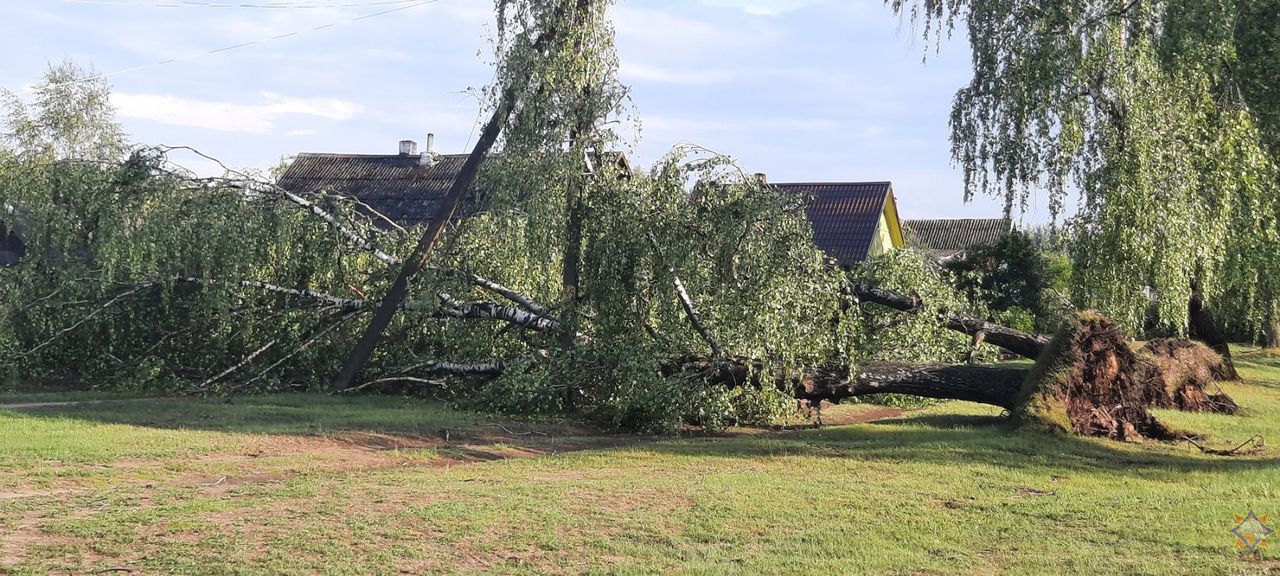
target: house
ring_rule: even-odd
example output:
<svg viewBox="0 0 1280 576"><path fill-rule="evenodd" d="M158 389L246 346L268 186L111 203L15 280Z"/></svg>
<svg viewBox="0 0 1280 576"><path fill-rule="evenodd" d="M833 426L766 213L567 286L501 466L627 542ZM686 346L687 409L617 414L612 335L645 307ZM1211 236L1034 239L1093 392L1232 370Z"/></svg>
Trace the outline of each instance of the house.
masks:
<svg viewBox="0 0 1280 576"><path fill-rule="evenodd" d="M434 137L428 134L426 152L418 153L416 141L401 140L398 154L388 155L313 153L299 153L278 181L278 186L297 194L323 192L345 195L358 201L360 210L373 216L375 222L385 226L393 224L405 228L428 223L460 173L469 154L438 154L432 150ZM630 173L630 166L622 153L607 153L606 157L617 163L624 173ZM471 189L464 202L473 207L484 202L477 199L477 190ZM601 155L596 155L594 161L600 161Z"/></svg>
<svg viewBox="0 0 1280 576"><path fill-rule="evenodd" d="M383 225L394 225L407 228L429 222L459 174L468 154L441 155L433 152L433 135L428 135L426 152L418 153L416 142L401 140L398 155L304 153L298 154L277 183L283 188L298 194L322 192L344 195L358 201L361 209ZM776 188L804 195L808 198L806 213L814 228L816 244L841 266L848 266L904 245L904 236L890 182L852 182L848 183L795 183L771 184ZM632 171L624 154L611 152L592 156L592 163L613 162L626 175ZM483 203L472 189L466 202L473 207Z"/></svg>
<svg viewBox="0 0 1280 576"><path fill-rule="evenodd" d="M908 239L926 249L935 257L943 261L957 257L972 246L994 244L1013 230L1011 219L1004 218L996 219L924 219L903 221L903 226L907 231Z"/></svg>
<svg viewBox="0 0 1280 576"><path fill-rule="evenodd" d="M812 226L816 245L839 265L847 267L871 257L880 255L905 245L902 225L899 218L891 182L805 183L786 183L770 184L775 188L808 196L806 215Z"/></svg>

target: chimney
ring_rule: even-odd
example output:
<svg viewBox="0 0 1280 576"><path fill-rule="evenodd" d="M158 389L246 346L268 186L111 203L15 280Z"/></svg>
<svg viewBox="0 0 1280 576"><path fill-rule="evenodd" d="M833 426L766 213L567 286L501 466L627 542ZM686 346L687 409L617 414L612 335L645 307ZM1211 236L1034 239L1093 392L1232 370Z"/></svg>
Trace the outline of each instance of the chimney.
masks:
<svg viewBox="0 0 1280 576"><path fill-rule="evenodd" d="M754 175L757 179L760 185L768 186L767 173L755 173Z"/></svg>
<svg viewBox="0 0 1280 576"><path fill-rule="evenodd" d="M415 155L417 152L417 143L412 140L401 140L399 143L399 152L401 156Z"/></svg>
<svg viewBox="0 0 1280 576"><path fill-rule="evenodd" d="M439 158L439 155L433 150L434 144L434 134L428 132L425 149L420 157L420 165L429 168L435 165Z"/></svg>

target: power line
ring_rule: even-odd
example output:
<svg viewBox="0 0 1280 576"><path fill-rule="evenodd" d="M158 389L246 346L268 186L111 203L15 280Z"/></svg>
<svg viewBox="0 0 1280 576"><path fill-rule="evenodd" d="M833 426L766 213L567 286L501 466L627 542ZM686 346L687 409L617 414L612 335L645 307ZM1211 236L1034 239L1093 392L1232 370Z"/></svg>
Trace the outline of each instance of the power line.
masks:
<svg viewBox="0 0 1280 576"><path fill-rule="evenodd" d="M440 0L421 0L411 5L399 7L357 17L349 20L331 23L303 30L296 31L189 55L116 71L101 74L50 86L58 87L82 83L187 60L269 42L348 24L389 14L419 7L437 2Z"/></svg>
<svg viewBox="0 0 1280 576"><path fill-rule="evenodd" d="M243 8L266 9L310 9L333 8L359 8L412 3L419 0L381 0L369 2L357 3L350 2L342 4L321 4L294 2L280 2L260 4L246 3L232 3L198 2L187 0L172 0L166 3L155 2L149 3L126 2L107 0L59 0L66 3L85 4L119 7L176 8Z"/></svg>

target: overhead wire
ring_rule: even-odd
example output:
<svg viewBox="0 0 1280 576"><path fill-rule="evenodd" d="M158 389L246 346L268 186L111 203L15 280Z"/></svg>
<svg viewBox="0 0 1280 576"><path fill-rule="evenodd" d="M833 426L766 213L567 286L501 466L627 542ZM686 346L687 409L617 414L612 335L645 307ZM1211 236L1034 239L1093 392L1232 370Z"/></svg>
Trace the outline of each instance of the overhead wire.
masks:
<svg viewBox="0 0 1280 576"><path fill-rule="evenodd" d="M440 0L418 0L414 4L399 7L361 16L348 20L326 24L307 29L300 30L202 52L134 67L96 75L50 86L59 87L94 81L105 78L201 57L291 37L335 27L411 9L438 2Z"/></svg>

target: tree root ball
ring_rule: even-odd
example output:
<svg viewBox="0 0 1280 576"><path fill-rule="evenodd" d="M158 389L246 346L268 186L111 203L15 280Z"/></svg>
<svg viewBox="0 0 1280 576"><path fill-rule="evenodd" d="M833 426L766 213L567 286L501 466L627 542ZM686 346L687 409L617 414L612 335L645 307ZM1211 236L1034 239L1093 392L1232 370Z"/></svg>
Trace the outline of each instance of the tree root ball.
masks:
<svg viewBox="0 0 1280 576"><path fill-rule="evenodd" d="M1149 412L1147 408L1163 401L1162 391L1141 380L1144 365L1116 326L1100 314L1084 312L1067 321L1051 341L1024 383L1013 413L1014 420L1021 425L1045 431L1137 441L1143 439L1171 440L1178 436Z"/></svg>
<svg viewBox="0 0 1280 576"><path fill-rule="evenodd" d="M1141 379L1148 389L1147 394L1157 399L1152 406L1188 411L1233 414L1239 409L1236 404L1226 393L1211 394L1206 391L1214 381L1230 379L1230 374L1221 356L1214 350L1202 344L1186 340L1171 340L1157 339L1147 343L1137 352L1143 362Z"/></svg>

